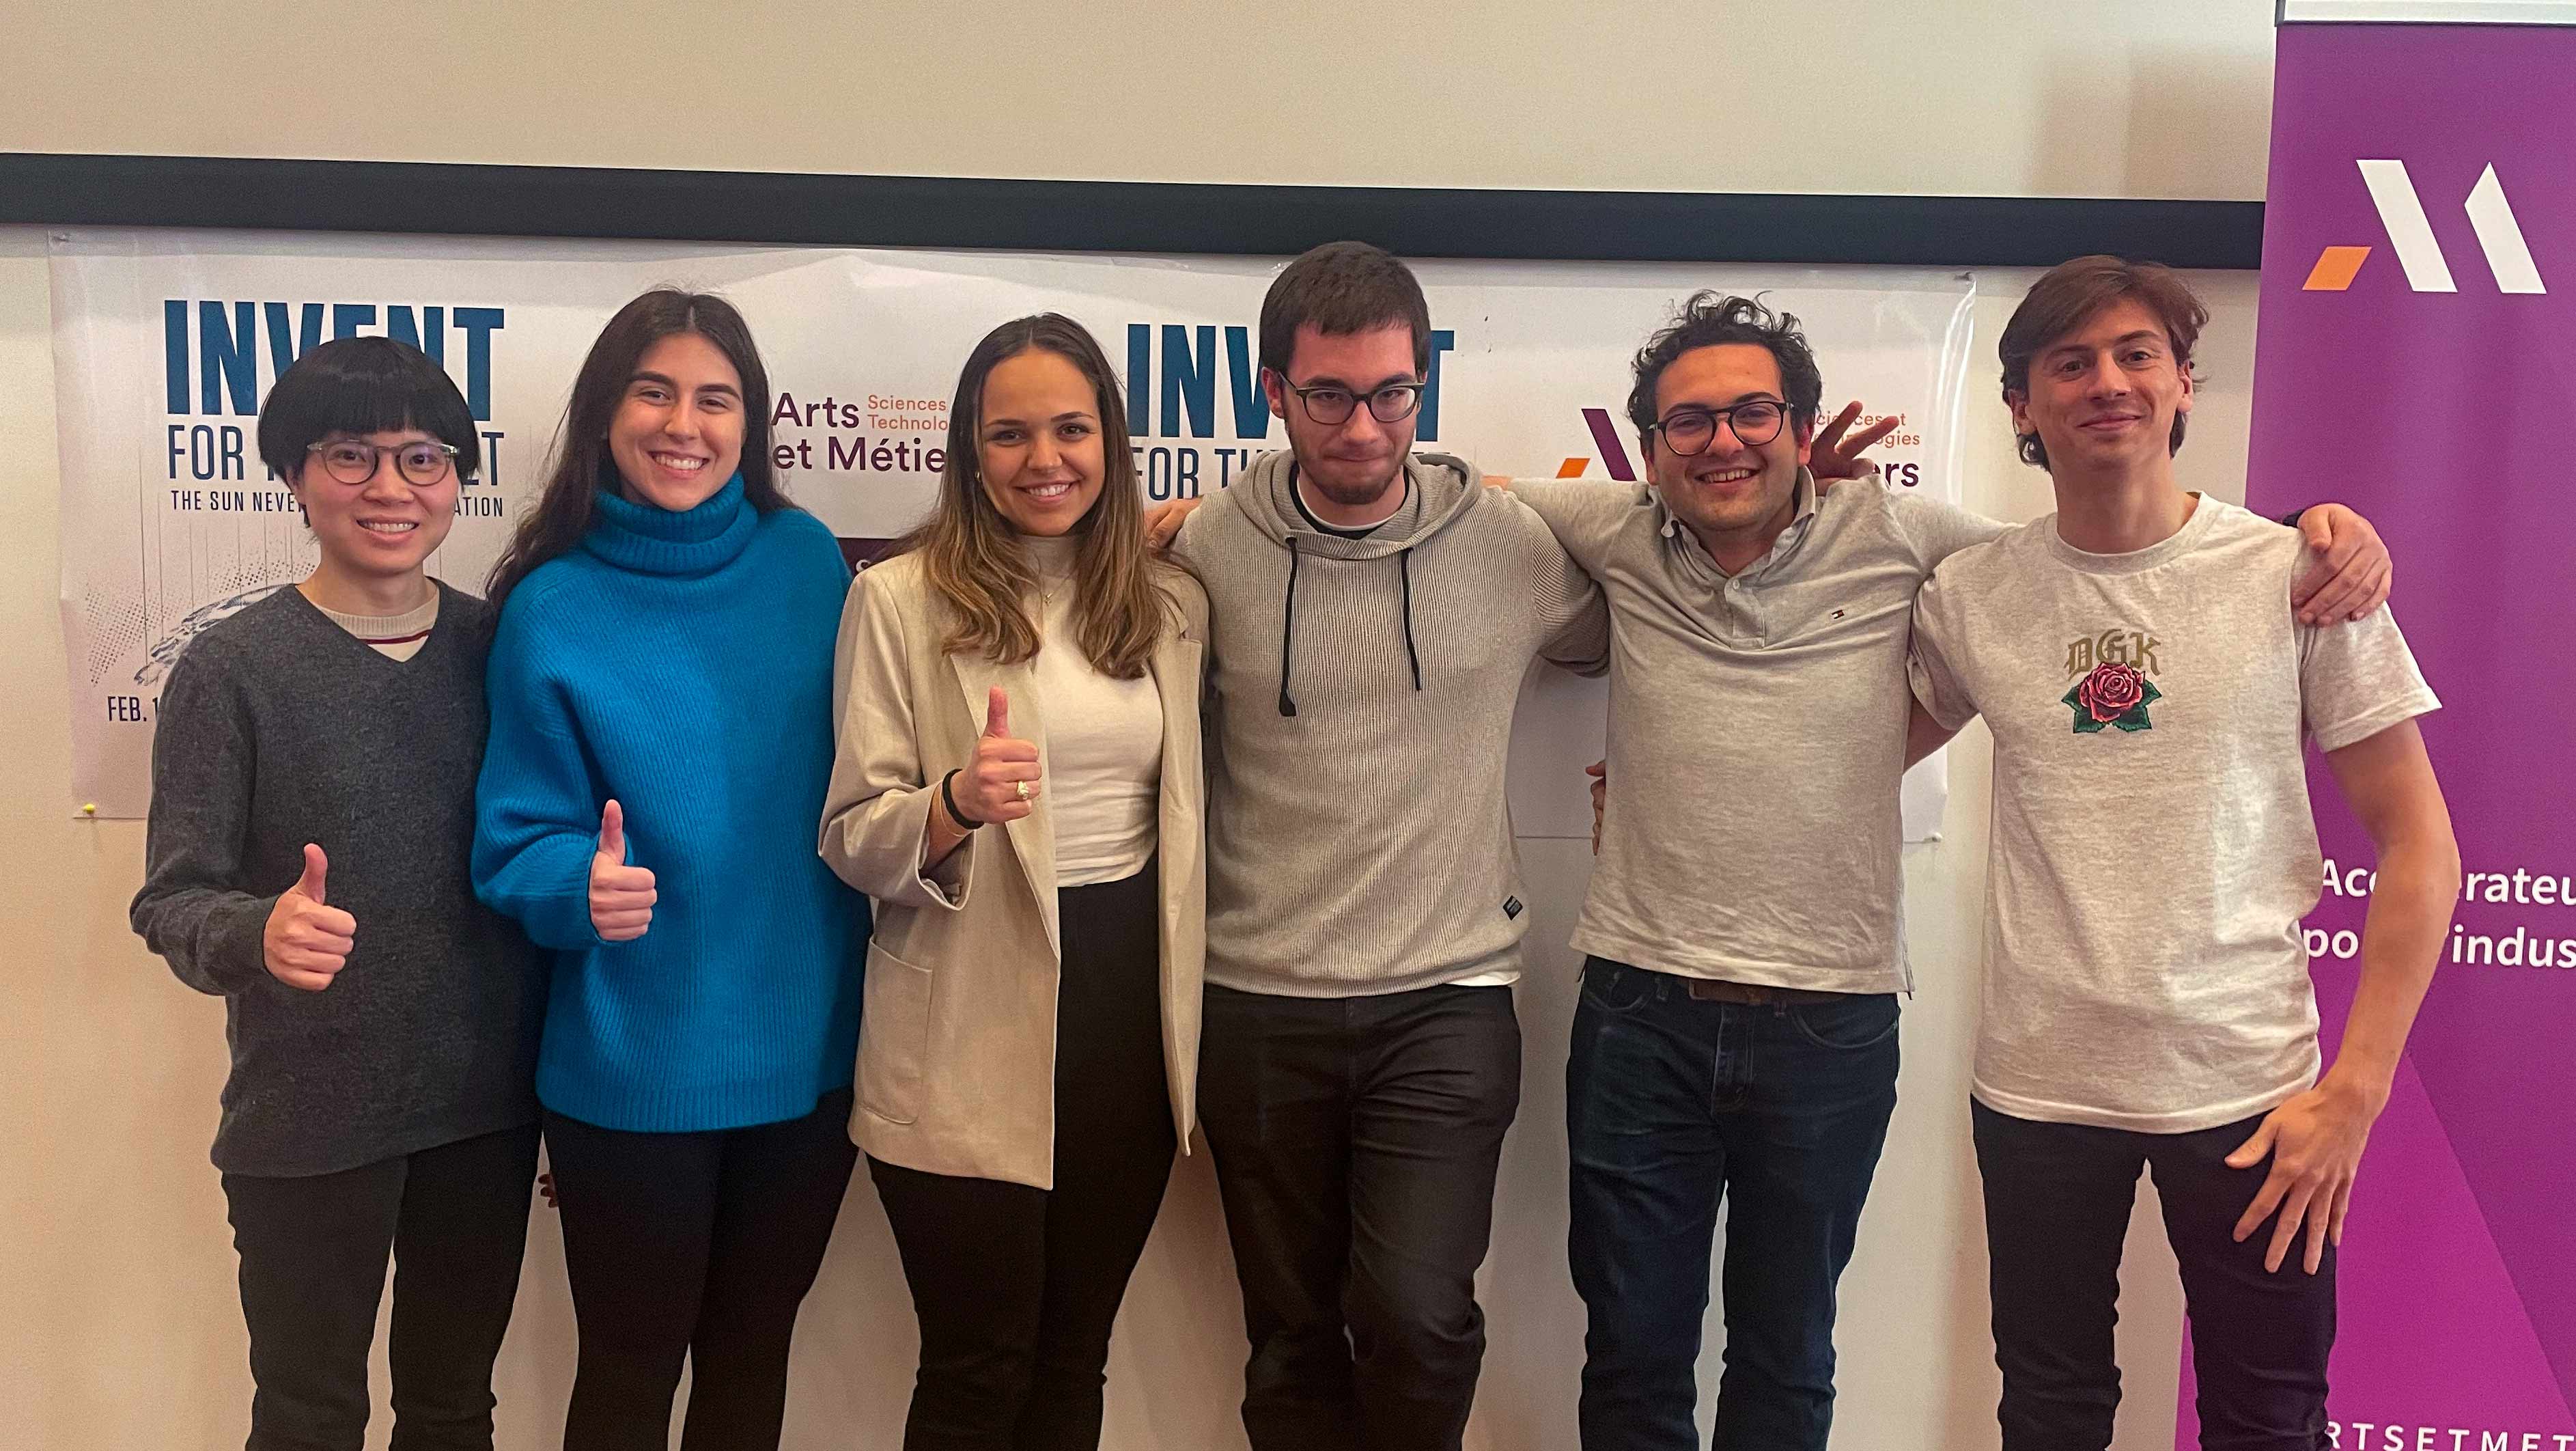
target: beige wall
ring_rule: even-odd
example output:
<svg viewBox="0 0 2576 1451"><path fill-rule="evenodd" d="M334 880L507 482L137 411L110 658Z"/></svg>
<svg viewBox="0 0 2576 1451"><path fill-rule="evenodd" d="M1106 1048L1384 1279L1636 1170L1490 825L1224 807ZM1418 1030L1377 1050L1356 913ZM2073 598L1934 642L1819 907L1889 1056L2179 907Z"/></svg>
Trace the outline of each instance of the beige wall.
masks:
<svg viewBox="0 0 2576 1451"><path fill-rule="evenodd" d="M1514 187L2259 198L2270 96L2271 6L2256 0L1737 0L1445 0L1373 9L1330 0L1096 0L1080 5L940 0L778 0L752 5L591 0L321 5L303 0L98 0L11 6L5 47L20 59L0 100L0 149L1133 179Z"/></svg>
<svg viewBox="0 0 2576 1451"><path fill-rule="evenodd" d="M2269 7L2232 0L1921 5L1847 0L1414 6L1369 31L1351 6L1176 3L772 5L759 12L660 3L527 6L424 0L389 40L382 8L107 0L97 6L14 6L0 37L16 66L0 108L0 148L1230 181L2233 197L2260 195L2269 95ZM125 929L124 905L140 879L141 825L72 820L55 520L58 484L43 234L0 232L0 683L0 1105L0 1439L44 1451L159 1451L240 1444L249 1391L221 1195L205 1155L224 1067L220 1004L182 989ZM1907 913L1923 991L1908 1008L1903 1099L1844 1299L1840 1449L1921 1451L1994 1445L1976 1185L1966 1150L1965 1076L1985 837L1986 745L1975 727L1955 752L1946 839L1909 851ZM1472 1444L1495 1451L1567 1448L1582 1323L1562 1266L1562 1068L1572 960L1563 945L1589 861L1567 842L1527 841L1533 970L1521 996L1529 1047L1526 1111L1509 1147L1488 1289L1496 1336ZM1240 1321L1204 1162L1185 1167L1124 1319L1112 1375L1109 1451L1234 1448ZM800 1333L789 1446L894 1445L913 1336L881 1214L858 1186ZM539 1211L515 1325L497 1377L507 1451L547 1445L569 1385L572 1324L554 1223ZM2255 288L2249 275L2198 278L2215 311L2186 481L2240 498ZM2122 1330L2129 1391L2121 1451L2169 1448L2180 1294L2142 1206ZM2046 508L2045 480L2011 460L2001 415L1980 389L1971 404L1966 501L2008 519ZM1976 347L1986 356L2026 274L1980 274Z"/></svg>

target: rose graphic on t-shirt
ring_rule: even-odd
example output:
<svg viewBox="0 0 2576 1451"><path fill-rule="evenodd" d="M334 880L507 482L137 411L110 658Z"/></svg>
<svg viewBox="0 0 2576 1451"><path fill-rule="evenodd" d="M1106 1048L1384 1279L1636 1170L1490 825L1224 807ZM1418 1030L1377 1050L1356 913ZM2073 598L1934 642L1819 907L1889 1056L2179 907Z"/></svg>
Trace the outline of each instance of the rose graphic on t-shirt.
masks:
<svg viewBox="0 0 2576 1451"><path fill-rule="evenodd" d="M2073 730L2077 733L2096 733L2112 725L2127 733L2153 728L2146 708L2162 694L2136 667L2124 663L2106 662L2098 665L2060 699L2074 710Z"/></svg>

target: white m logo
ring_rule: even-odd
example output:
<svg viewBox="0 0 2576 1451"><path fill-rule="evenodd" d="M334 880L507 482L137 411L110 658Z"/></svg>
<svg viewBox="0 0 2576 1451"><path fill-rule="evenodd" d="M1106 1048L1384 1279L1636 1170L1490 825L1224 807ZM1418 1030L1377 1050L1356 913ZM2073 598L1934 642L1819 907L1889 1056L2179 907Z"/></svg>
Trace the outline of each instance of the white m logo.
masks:
<svg viewBox="0 0 2576 1451"><path fill-rule="evenodd" d="M2458 290L2403 161L2391 159L2366 159L2356 162L2413 291L2422 292L2454 292ZM2466 199L2465 210L2500 291L2507 294L2544 294L2546 289L2491 163Z"/></svg>

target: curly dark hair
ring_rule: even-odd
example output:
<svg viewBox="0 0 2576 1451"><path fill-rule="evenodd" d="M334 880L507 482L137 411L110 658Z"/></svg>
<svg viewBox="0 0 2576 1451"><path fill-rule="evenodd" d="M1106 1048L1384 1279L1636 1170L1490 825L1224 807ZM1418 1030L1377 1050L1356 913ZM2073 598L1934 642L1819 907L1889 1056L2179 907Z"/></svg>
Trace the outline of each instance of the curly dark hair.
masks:
<svg viewBox="0 0 2576 1451"><path fill-rule="evenodd" d="M1777 361L1792 422L1802 429L1813 424L1819 413L1823 388L1819 366L1794 314L1776 313L1756 299L1703 290L1692 295L1676 311L1672 322L1652 336L1633 361L1634 385L1627 401L1627 413L1642 440L1656 423L1657 390L1662 373L1683 354L1703 347L1744 343L1767 348Z"/></svg>

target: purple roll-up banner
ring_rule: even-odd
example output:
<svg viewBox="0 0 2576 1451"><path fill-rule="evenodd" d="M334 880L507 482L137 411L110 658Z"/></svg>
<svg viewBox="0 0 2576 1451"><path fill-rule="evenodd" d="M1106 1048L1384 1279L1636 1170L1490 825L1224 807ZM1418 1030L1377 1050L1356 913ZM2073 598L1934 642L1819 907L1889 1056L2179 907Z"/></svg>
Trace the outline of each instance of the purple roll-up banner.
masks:
<svg viewBox="0 0 2576 1451"><path fill-rule="evenodd" d="M2331 1371L2329 1442L2338 1451L2569 1451L2576 1446L2576 871L2576 2L2496 0L2451 4L2285 0L2279 27L2248 495L2268 515L2323 499L2349 503L2376 522L2397 560L2393 608L2444 707L2421 725L2451 807L2467 876L2439 968L2361 1170L2340 1253L2340 1326ZM2356 979L2373 850L2312 751L2311 780L2329 880L2307 932L2330 1058ZM2177 1446L2199 1444L2188 1364Z"/></svg>

